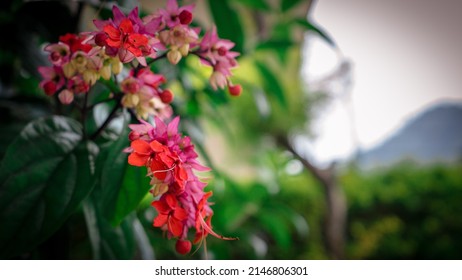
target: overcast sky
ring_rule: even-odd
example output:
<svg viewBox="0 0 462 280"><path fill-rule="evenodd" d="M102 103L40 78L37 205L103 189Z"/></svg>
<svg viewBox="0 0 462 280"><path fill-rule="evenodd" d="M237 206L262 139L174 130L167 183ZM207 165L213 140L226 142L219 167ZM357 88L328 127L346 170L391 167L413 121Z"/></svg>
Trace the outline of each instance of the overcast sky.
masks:
<svg viewBox="0 0 462 280"><path fill-rule="evenodd" d="M353 83L351 95L358 138L361 148L370 148L379 143L402 125L404 121L424 108L442 100L451 100L451 102L462 102L462 1L452 0L437 1L429 0L374 0L318 0L310 16L328 31L337 43L344 56L353 62ZM319 135L312 152L318 161L326 161L348 155L353 149L350 133L349 120L344 102L338 100L331 103L318 120L316 127ZM334 52L320 40L312 40L308 54L306 73L310 79L316 79L333 69L338 61Z"/></svg>

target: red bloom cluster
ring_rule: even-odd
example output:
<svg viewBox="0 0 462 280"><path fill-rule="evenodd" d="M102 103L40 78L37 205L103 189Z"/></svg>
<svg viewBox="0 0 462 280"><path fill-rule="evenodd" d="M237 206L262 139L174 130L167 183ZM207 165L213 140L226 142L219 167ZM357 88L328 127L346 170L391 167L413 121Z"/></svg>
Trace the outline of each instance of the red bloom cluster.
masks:
<svg viewBox="0 0 462 280"><path fill-rule="evenodd" d="M107 56L95 49L90 44L84 43L89 39L84 35L67 34L60 37L59 43L51 44L45 47L45 51L49 52L49 59L52 63L52 67L39 67L39 71L43 77L43 81L40 84L46 94L51 96L57 93L59 98L62 103L67 104L73 102L74 94L87 92L100 76L107 80L111 77L111 72L119 73L121 69L120 62Z"/></svg>
<svg viewBox="0 0 462 280"><path fill-rule="evenodd" d="M177 238L176 251L184 254L190 251L191 243L187 240L189 228L194 228L196 233L193 243L198 243L209 234L222 239L231 239L220 236L213 231L210 224L213 213L209 205L208 199L212 193L204 193L205 183L200 181L193 171L208 171L208 168L199 164L196 153L189 137L183 137L177 132L179 116L167 125L160 118L155 118L155 127L146 122L138 125L129 125L132 130L129 136L132 145L127 150L130 154L128 160L130 165L139 166L146 166L153 186L152 192L154 196L161 196L151 204L157 209L158 214L153 222L153 227L158 227L167 232L168 238Z"/></svg>
<svg viewBox="0 0 462 280"><path fill-rule="evenodd" d="M176 64L189 53L198 56L204 64L214 68L209 82L214 89L228 87L230 95L239 95L242 90L240 85L233 85L231 81L231 69L237 66L236 56L240 55L232 50L234 43L218 38L215 27L200 38L200 29L191 27L194 5L179 7L176 0L168 0L166 8L143 18L139 18L138 7L126 15L116 6L112 7L113 18L106 20L94 20L97 31L78 34L67 34L61 37L58 43L50 44L45 47L51 66L38 68L43 78L40 86L48 96L58 94L59 100L66 105L73 102L75 94L83 93L88 94L91 87L100 79L108 80L113 79L115 83L105 83L108 88L121 87L102 102L112 100L120 100L113 112L121 105L134 111L138 118L147 120L150 116L154 116L155 126L141 120L139 125L131 125L130 142L128 163L135 166L146 166L151 179L152 193L158 199L152 203L158 213L153 222L153 227L158 227L165 231L168 237L177 239L176 249L179 253L186 254L191 250L191 243L188 239L188 233L191 228L195 230L194 244L200 242L209 234L222 239L227 239L215 233L210 226L213 213L208 200L213 193L204 191L206 184L198 179L193 171L206 171L210 169L199 164L196 153L189 137L182 137L178 132L179 117L174 118L167 126L163 121L170 118L174 114L170 104L175 96L170 90L162 88L166 81L164 76L152 72L148 65L165 56L171 64ZM83 104L80 108L84 118L86 110L90 110L94 105ZM123 71L123 65L128 64L133 68L129 71ZM108 124L114 114L110 114L101 128ZM102 129L95 132L93 136L97 135Z"/></svg>
<svg viewBox="0 0 462 280"><path fill-rule="evenodd" d="M127 108L135 109L137 116L146 120L150 115L159 117L162 119L166 119L170 118L173 112L171 107L169 104L173 99L173 94L168 90L161 89L160 86L166 82L164 75L155 74L148 68L143 68L137 71L134 70L130 71L129 76L122 81L121 85L121 89L124 94L122 101L122 105Z"/></svg>

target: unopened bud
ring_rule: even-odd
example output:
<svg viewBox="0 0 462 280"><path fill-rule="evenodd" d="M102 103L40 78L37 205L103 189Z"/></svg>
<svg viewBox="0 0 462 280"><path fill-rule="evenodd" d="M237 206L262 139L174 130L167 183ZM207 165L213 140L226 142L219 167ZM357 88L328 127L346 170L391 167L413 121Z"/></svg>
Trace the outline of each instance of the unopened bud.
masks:
<svg viewBox="0 0 462 280"><path fill-rule="evenodd" d="M175 65L181 60L182 54L177 50L172 49L167 53L167 57L170 63L174 64Z"/></svg>
<svg viewBox="0 0 462 280"><path fill-rule="evenodd" d="M121 102L124 107L131 108L135 107L139 102L139 96L136 94L125 94L122 99Z"/></svg>
<svg viewBox="0 0 462 280"><path fill-rule="evenodd" d="M94 85L99 78L99 76L96 72L86 70L83 74L83 80L88 84L91 86L92 85Z"/></svg>
<svg viewBox="0 0 462 280"><path fill-rule="evenodd" d="M49 96L53 95L56 92L57 88L56 83L52 81L48 81L43 85L43 89L45 93Z"/></svg>
<svg viewBox="0 0 462 280"><path fill-rule="evenodd" d="M63 66L63 71L64 75L66 78L70 78L75 75L76 69L73 65L72 63L68 63Z"/></svg>
<svg viewBox="0 0 462 280"><path fill-rule="evenodd" d="M179 19L181 24L187 25L191 23L193 18L192 13L186 10L183 10L179 15Z"/></svg>
<svg viewBox="0 0 462 280"><path fill-rule="evenodd" d="M189 253L191 250L192 245L190 241L188 240L177 240L175 247L176 251L180 254L184 254L182 255Z"/></svg>
<svg viewBox="0 0 462 280"><path fill-rule="evenodd" d="M173 93L169 90L164 90L160 95L160 97L163 103L168 104L172 102L174 98L174 97Z"/></svg>
<svg viewBox="0 0 462 280"><path fill-rule="evenodd" d="M67 89L65 89L59 93L58 97L61 103L65 104L69 104L73 101L74 97L74 96L73 92Z"/></svg>
<svg viewBox="0 0 462 280"><path fill-rule="evenodd" d="M115 75L117 75L122 71L123 65L118 59L114 59L111 61L112 71Z"/></svg>
<svg viewBox="0 0 462 280"><path fill-rule="evenodd" d="M233 96L238 96L242 93L242 89L241 85L237 84L238 85L229 85L228 89L230 94Z"/></svg>
<svg viewBox="0 0 462 280"><path fill-rule="evenodd" d="M101 32L102 33L98 33L95 37L95 44L102 47L102 46L106 46L106 40L108 37L105 33Z"/></svg>
<svg viewBox="0 0 462 280"><path fill-rule="evenodd" d="M189 52L189 44L187 43L183 45L179 48L179 51L183 57L187 56Z"/></svg>
<svg viewBox="0 0 462 280"><path fill-rule="evenodd" d="M129 140L132 141L136 140L140 138L140 134L134 131L131 131L128 136Z"/></svg>
<svg viewBox="0 0 462 280"><path fill-rule="evenodd" d="M106 65L101 68L100 73L101 77L105 80L109 80L111 77L111 65Z"/></svg>

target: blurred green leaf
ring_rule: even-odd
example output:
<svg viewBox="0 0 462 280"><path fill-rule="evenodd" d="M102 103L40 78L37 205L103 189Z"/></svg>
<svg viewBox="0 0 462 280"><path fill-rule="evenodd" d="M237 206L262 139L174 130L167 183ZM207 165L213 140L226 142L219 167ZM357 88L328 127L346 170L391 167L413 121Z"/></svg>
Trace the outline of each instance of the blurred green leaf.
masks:
<svg viewBox="0 0 462 280"><path fill-rule="evenodd" d="M280 79L278 79L274 73L264 64L262 62L256 61L255 64L257 68L259 71L261 77L264 84L264 89L266 93L266 94L270 94L275 97L278 102L284 107L288 106L287 105L286 99L281 85L280 83Z"/></svg>
<svg viewBox="0 0 462 280"><path fill-rule="evenodd" d="M216 25L218 34L219 34L220 38L225 38L232 41L236 44L234 50L238 52L243 53L244 49L245 38L242 26L238 15L236 11L230 7L230 0L223 0L219 1L213 0L209 0L208 2L214 21Z"/></svg>
<svg viewBox="0 0 462 280"><path fill-rule="evenodd" d="M281 11L284 12L285 12L297 5L297 4L301 2L301 0L282 0L281 3Z"/></svg>
<svg viewBox="0 0 462 280"><path fill-rule="evenodd" d="M286 249L291 245L291 233L284 219L275 213L271 211L262 211L257 214L257 217L261 224L263 228L269 232L271 236L281 248Z"/></svg>
<svg viewBox="0 0 462 280"><path fill-rule="evenodd" d="M113 227L102 214L100 207L96 206L93 196L84 202L84 213L93 250L93 255L94 259L133 259L136 249L135 238L132 227L132 221L135 217L129 217L123 220L119 226Z"/></svg>
<svg viewBox="0 0 462 280"><path fill-rule="evenodd" d="M235 2L238 2L252 9L260 10L265 11L269 11L270 9L270 7L265 0L238 0Z"/></svg>
<svg viewBox="0 0 462 280"><path fill-rule="evenodd" d="M288 39L274 39L266 41L260 43L256 46L256 50L261 50L272 51L276 53L281 64L285 64L286 60L287 50L295 44L292 40Z"/></svg>
<svg viewBox="0 0 462 280"><path fill-rule="evenodd" d="M94 186L94 163L98 148L91 142L82 142L82 129L79 123L69 118L55 116L40 119L26 126L19 136L10 145L0 167L0 222L3 228L0 232L0 254L4 257L11 257L31 249L47 238L61 226L70 214L74 212L82 200L87 196Z"/></svg>
<svg viewBox="0 0 462 280"><path fill-rule="evenodd" d="M301 18L297 18L299 19L295 19L294 22L295 23L305 28L310 31L312 31L318 35L322 38L329 44L333 47L336 47L336 45L333 39L320 27L315 25L309 21L305 19Z"/></svg>

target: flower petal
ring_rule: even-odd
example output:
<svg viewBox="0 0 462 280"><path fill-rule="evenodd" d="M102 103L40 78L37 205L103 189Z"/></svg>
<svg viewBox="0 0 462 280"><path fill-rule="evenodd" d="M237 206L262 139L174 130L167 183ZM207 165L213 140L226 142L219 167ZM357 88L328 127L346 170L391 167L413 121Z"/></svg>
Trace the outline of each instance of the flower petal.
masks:
<svg viewBox="0 0 462 280"><path fill-rule="evenodd" d="M184 226L182 222L178 220L173 217L170 217L168 220L168 228L170 232L171 232L173 236L178 237L182 234L183 230L183 226Z"/></svg>
<svg viewBox="0 0 462 280"><path fill-rule="evenodd" d="M145 166L150 156L148 155L142 155L135 152L132 152L128 157L128 162L130 165L137 166L142 167L140 166Z"/></svg>
<svg viewBox="0 0 462 280"><path fill-rule="evenodd" d="M162 200L155 200L157 201L153 201L151 204L160 214L164 214L165 215L169 213L172 209L169 204Z"/></svg>
<svg viewBox="0 0 462 280"><path fill-rule="evenodd" d="M165 224L166 224L168 219L168 215L160 214L154 218L153 222L153 226L156 227L161 227Z"/></svg>
<svg viewBox="0 0 462 280"><path fill-rule="evenodd" d="M151 149L151 145L148 143L146 141L137 139L131 142L131 146L137 154L150 155L153 150Z"/></svg>

